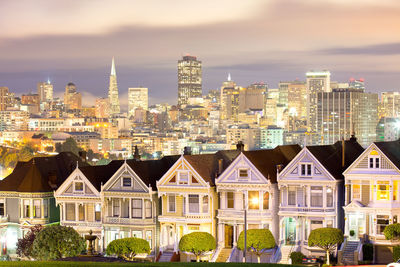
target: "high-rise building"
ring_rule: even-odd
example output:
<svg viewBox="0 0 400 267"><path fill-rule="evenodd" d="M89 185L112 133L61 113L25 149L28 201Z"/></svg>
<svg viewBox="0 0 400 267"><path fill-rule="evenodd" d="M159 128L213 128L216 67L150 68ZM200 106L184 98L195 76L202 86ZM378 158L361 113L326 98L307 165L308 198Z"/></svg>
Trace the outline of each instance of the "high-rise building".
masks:
<svg viewBox="0 0 400 267"><path fill-rule="evenodd" d="M325 70L323 71L311 71L306 73L306 77L307 99L307 121L308 131L312 132L316 131L317 127L316 123L317 119L316 117L317 107L317 97L318 93L323 92L331 92L330 83L330 72Z"/></svg>
<svg viewBox="0 0 400 267"><path fill-rule="evenodd" d="M108 118L110 115L110 106L109 99L107 98L97 98L95 104L95 116L98 118Z"/></svg>
<svg viewBox="0 0 400 267"><path fill-rule="evenodd" d="M376 131L377 135L376 141L394 141L399 139L400 137L400 118L393 118L381 117L377 125Z"/></svg>
<svg viewBox="0 0 400 267"><path fill-rule="evenodd" d="M400 92L382 92L381 95L381 100L382 116L387 117L399 118L400 116Z"/></svg>
<svg viewBox="0 0 400 267"><path fill-rule="evenodd" d="M120 107L118 89L116 71L114 57L112 59L112 63L110 76L109 85L109 89L108 96L110 104L110 109L111 115L120 113Z"/></svg>
<svg viewBox="0 0 400 267"><path fill-rule="evenodd" d="M82 105L82 97L81 93L77 92L76 87L77 86L73 83L71 82L67 84L65 88L64 99L64 104L67 110L81 109Z"/></svg>
<svg viewBox="0 0 400 267"><path fill-rule="evenodd" d="M9 88L7 87L0 87L0 111L5 111L10 104L10 99Z"/></svg>
<svg viewBox="0 0 400 267"><path fill-rule="evenodd" d="M236 85L236 83L232 80L230 75L228 75L228 77L227 81L223 82L222 86L221 87L221 95L220 99L221 103L221 119L224 120L231 120L236 121L238 120L239 106L239 99L240 87Z"/></svg>
<svg viewBox="0 0 400 267"><path fill-rule="evenodd" d="M148 110L148 88L138 87L140 88L129 88L128 91L128 112L129 116L134 116L135 114L135 109L139 108L140 107L145 110Z"/></svg>
<svg viewBox="0 0 400 267"><path fill-rule="evenodd" d="M189 98L196 97L202 97L202 62L198 60L195 56L191 56L187 55L182 57L184 58L178 61L178 105L183 105L187 104Z"/></svg>
<svg viewBox="0 0 400 267"><path fill-rule="evenodd" d="M40 102L50 101L53 100L53 86L50 82L50 80L46 81L48 82L41 82L37 83L37 93L39 96Z"/></svg>
<svg viewBox="0 0 400 267"><path fill-rule="evenodd" d="M348 89L335 89L331 92L319 92L317 96L318 106L316 115L317 119L317 133L321 138L320 144L332 144L342 139L349 139L353 132L361 145L366 146L375 141L376 141L376 128L378 121L378 95L374 93L366 93L359 90L350 88Z"/></svg>
<svg viewBox="0 0 400 267"><path fill-rule="evenodd" d="M241 88L239 92L239 113L242 113L248 110L263 110L264 107L266 94L268 89L266 84L264 83L254 83L249 86L250 87L245 88Z"/></svg>

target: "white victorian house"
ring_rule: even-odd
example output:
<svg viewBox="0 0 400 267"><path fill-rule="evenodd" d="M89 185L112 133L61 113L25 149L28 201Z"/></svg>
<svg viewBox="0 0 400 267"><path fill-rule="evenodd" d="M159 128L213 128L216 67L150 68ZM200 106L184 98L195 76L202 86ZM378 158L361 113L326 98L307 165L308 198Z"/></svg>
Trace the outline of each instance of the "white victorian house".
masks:
<svg viewBox="0 0 400 267"><path fill-rule="evenodd" d="M365 235L375 244L388 244L389 242L384 238L383 231L387 225L399 222L400 214L400 141L391 141L389 142L378 142L372 143L344 173L346 181L345 190L345 233L351 239L357 240Z"/></svg>
<svg viewBox="0 0 400 267"><path fill-rule="evenodd" d="M342 211L344 188L344 180L341 172L348 166L362 153L363 149L354 137L350 141L339 141L332 145L314 146L306 146L278 175L278 185L280 190L279 223L279 241L281 245L282 255L282 261L285 262L291 251L300 251L308 256L314 248L308 246L308 236L313 229L324 227L331 227L343 229L343 209Z"/></svg>

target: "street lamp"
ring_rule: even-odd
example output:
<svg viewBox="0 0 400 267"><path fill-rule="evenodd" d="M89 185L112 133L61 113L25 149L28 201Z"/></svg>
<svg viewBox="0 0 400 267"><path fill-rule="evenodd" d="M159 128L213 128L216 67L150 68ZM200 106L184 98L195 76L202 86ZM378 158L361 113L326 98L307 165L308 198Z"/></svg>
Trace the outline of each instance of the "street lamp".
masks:
<svg viewBox="0 0 400 267"><path fill-rule="evenodd" d="M243 262L246 262L246 258L247 244L247 210L249 206L248 203L247 204L244 211L244 245L243 258ZM259 198L255 197L251 199L251 204L255 205L259 204Z"/></svg>

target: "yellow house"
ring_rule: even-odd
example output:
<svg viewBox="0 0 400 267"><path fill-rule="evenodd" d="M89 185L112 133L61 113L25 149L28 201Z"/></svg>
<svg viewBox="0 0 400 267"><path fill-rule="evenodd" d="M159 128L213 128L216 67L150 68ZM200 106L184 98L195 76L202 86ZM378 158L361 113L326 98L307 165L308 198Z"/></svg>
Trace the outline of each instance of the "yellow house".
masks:
<svg viewBox="0 0 400 267"><path fill-rule="evenodd" d="M179 242L182 236L189 233L197 231L202 231L210 233L216 238L216 211L218 207L218 200L215 188L215 179L231 161L233 155L237 155L237 152L229 154L229 152L219 152L215 154L189 155L182 155L177 161L164 175L157 183L158 196L161 198L161 213L158 219L160 223L160 250L164 252L178 252L179 248ZM181 260L187 259L183 253L181 253Z"/></svg>

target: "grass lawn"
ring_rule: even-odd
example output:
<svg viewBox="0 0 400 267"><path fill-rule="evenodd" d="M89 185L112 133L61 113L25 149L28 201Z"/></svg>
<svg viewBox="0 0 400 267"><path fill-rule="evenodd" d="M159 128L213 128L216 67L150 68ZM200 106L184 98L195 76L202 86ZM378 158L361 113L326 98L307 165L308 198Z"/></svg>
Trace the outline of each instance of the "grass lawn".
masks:
<svg viewBox="0 0 400 267"><path fill-rule="evenodd" d="M98 262L66 262L54 261L50 262L20 261L13 262L0 262L0 267L4 266L6 267L10 266L21 267L50 267L52 266L71 267L88 266L86 267L102 266L123 267L130 266L157 267L258 267L262 266L275 267L296 266L294 265L272 264L243 263L190 263L180 262L158 263L128 263L106 262L102 263Z"/></svg>

